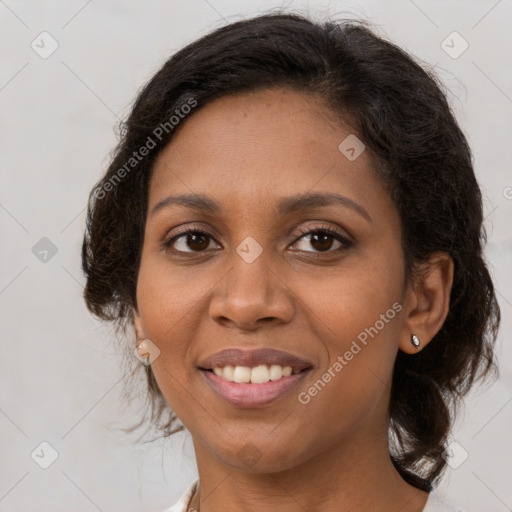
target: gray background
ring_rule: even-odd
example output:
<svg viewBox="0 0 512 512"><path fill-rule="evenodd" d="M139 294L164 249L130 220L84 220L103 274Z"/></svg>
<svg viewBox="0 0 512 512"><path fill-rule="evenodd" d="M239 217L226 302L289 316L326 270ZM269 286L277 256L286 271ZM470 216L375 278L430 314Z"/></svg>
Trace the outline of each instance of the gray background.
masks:
<svg viewBox="0 0 512 512"><path fill-rule="evenodd" d="M109 163L109 153L117 143L113 126L126 115L136 92L172 52L217 27L285 4L261 1L194 0L186 1L84 0L74 1L0 0L0 104L1 120L0 161L2 170L0 196L1 261L0 278L1 336L0 377L0 511L157 511L173 504L196 475L192 444L187 434L148 446L138 445L114 428L132 423L141 414L141 399L126 407L121 393L124 380L119 347L113 343L113 332L90 317L83 303L79 252L84 226L87 193ZM511 263L512 176L509 158L512 131L511 2L507 1L411 1L288 2L287 9L307 9L318 17L341 14L371 19L387 37L434 66L450 91L450 101L473 149L476 171L484 193L489 241L487 252L504 316L497 351L501 366L501 379L491 386L479 387L471 395L452 433L457 449L439 491L466 512L512 510L512 450L510 438L512 414L511 359L512 278ZM449 38L451 57L441 43L456 30L470 46L460 56L463 40ZM51 449L39 444L46 440L59 455L47 470L35 463L50 462ZM56 52L44 59L40 54L51 50L52 39L39 35L45 30L59 44Z"/></svg>

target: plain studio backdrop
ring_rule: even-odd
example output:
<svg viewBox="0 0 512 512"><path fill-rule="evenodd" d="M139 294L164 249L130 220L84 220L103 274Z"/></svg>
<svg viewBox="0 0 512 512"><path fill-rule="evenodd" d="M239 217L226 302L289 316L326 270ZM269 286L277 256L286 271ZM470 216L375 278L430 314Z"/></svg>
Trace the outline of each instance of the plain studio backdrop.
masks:
<svg viewBox="0 0 512 512"><path fill-rule="evenodd" d="M450 102L473 150L476 173L483 191L489 240L487 252L503 316L497 349L501 372L500 380L491 386L479 387L472 393L454 429L450 465L440 485L441 494L468 512L504 512L512 509L512 451L510 434L512 421L511 351L512 287L511 255L512 175L510 168L510 143L512 132L511 1L385 1L293 2L205 0L174 1L80 0L64 1L0 0L1 39L0 94L1 129L0 152L2 178L0 193L1 260L0 277L1 336L0 369L0 511L157 511L173 504L197 474L192 443L187 433L149 445L138 445L115 429L138 420L143 402L126 408L121 395L124 379L120 355L112 342L112 332L90 316L82 299L84 280L80 267L80 251L88 192L109 163L109 154L118 140L114 128L127 114L136 92L172 53L215 28L277 7L310 12L315 16L362 17L376 24L379 32L435 68L450 91Z"/></svg>

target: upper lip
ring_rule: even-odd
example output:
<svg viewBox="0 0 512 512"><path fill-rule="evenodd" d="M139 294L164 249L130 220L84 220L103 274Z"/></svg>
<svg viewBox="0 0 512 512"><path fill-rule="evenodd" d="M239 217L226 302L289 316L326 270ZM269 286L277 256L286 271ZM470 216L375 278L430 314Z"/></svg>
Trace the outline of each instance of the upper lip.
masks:
<svg viewBox="0 0 512 512"><path fill-rule="evenodd" d="M312 362L287 352L282 351L271 348L263 348L250 350L237 348L227 348L213 354L201 360L198 364L199 368L211 370L216 367L235 366L243 366L252 367L264 364L271 365L290 366L294 370L301 370L312 367Z"/></svg>

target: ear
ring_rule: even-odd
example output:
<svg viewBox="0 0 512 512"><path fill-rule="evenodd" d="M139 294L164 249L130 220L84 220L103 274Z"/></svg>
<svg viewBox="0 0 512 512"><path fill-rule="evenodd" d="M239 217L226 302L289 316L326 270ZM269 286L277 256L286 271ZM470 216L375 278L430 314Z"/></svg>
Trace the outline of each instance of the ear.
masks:
<svg viewBox="0 0 512 512"><path fill-rule="evenodd" d="M448 313L450 304L450 297L453 281L454 264L450 256L444 252L436 252L431 255L428 261L417 266L406 291L404 314L404 322L399 347L405 353L414 354L426 346L442 327ZM417 349L410 340L413 334L419 339L420 344Z"/></svg>
<svg viewBox="0 0 512 512"><path fill-rule="evenodd" d="M134 326L136 333L137 340L141 340L146 338L143 327L142 320L139 313L135 307L133 309L132 307L133 314L133 318Z"/></svg>

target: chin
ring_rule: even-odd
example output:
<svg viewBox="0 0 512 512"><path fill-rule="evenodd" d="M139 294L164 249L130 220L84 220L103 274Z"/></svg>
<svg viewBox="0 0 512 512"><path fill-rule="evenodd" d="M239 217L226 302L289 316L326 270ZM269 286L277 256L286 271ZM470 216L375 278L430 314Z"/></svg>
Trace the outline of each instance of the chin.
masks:
<svg viewBox="0 0 512 512"><path fill-rule="evenodd" d="M244 440L228 448L225 444L214 449L218 457L224 464L238 470L250 473L276 473L290 469L301 463L297 449L297 443L290 438L289 446L286 447L283 443L269 443L268 440L262 441L263 437L253 441L251 441L247 435ZM279 448L272 445L278 444Z"/></svg>

